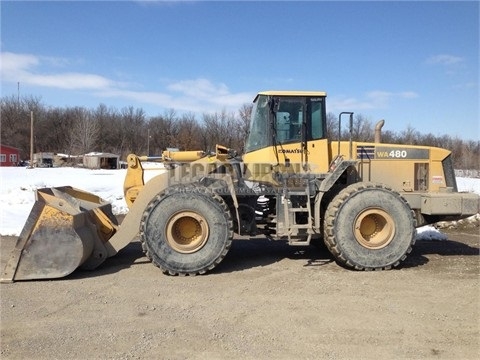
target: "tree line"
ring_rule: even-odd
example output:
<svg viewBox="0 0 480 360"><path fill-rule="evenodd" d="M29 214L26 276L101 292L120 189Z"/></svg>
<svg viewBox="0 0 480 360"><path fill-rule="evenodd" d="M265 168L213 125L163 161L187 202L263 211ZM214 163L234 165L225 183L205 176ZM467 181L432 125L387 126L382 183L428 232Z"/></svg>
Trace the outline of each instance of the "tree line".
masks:
<svg viewBox="0 0 480 360"><path fill-rule="evenodd" d="M119 154L123 160L129 153L157 155L167 148L177 148L181 150L214 150L217 143L237 150L240 155L244 149L244 141L248 133L252 104L243 104L237 112L221 111L202 115L200 120L192 113L178 115L173 108L160 115L148 117L142 108L126 107L119 109L100 104L96 108L90 109L83 107L52 107L44 105L39 98L28 96L21 97L7 96L1 98L0 127L0 140L4 144L20 148L22 159L28 159L30 151L30 113L34 113L34 152L51 152L78 155L94 151ZM434 146L452 150L455 169L480 169L480 141L465 140L447 135L422 134L410 126L400 132L382 130L382 143ZM359 141L374 141L374 124L362 114L356 114L353 120L352 139ZM327 113L327 134L330 139L338 139L338 118L334 113ZM348 139L350 135L349 130L343 127L340 135L341 139Z"/></svg>

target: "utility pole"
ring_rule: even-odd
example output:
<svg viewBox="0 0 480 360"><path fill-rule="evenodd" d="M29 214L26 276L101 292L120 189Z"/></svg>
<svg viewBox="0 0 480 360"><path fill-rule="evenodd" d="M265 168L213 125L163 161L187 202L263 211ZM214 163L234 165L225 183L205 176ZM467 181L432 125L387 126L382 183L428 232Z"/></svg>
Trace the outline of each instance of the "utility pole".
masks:
<svg viewBox="0 0 480 360"><path fill-rule="evenodd" d="M34 115L32 110L31 112L31 116L30 133L30 168L33 168L33 155L34 137L33 133L34 129Z"/></svg>
<svg viewBox="0 0 480 360"><path fill-rule="evenodd" d="M149 149L150 135L150 131L151 130L147 129L147 156L149 156Z"/></svg>

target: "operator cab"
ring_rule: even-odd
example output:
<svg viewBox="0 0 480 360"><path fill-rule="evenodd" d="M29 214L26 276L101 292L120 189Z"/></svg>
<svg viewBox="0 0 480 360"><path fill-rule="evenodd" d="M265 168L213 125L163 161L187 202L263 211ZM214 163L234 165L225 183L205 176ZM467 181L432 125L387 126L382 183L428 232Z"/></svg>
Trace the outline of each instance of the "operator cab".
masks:
<svg viewBox="0 0 480 360"><path fill-rule="evenodd" d="M308 141L326 138L326 111L325 104L326 92L299 91L268 91L259 93L254 100L254 104L253 108L249 132L245 146L245 153L251 152L272 146L280 146L295 143L305 143Z"/></svg>

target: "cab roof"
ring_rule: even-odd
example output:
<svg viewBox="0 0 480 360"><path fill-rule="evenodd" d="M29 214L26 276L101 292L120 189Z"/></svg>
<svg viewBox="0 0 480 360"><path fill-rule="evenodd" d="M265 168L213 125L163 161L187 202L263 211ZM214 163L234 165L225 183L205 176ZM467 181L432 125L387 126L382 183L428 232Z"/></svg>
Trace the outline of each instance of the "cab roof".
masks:
<svg viewBox="0 0 480 360"><path fill-rule="evenodd" d="M326 92L320 91L275 91L269 90L271 91L263 91L258 93L255 98L254 101L255 102L259 95L276 96L314 96L323 97L327 96Z"/></svg>

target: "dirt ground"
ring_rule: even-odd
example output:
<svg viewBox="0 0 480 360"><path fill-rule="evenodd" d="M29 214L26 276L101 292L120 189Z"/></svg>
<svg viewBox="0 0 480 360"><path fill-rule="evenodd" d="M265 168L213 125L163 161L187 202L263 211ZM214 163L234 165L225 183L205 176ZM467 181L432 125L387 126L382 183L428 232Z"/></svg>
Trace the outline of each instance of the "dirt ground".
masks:
<svg viewBox="0 0 480 360"><path fill-rule="evenodd" d="M478 359L480 355L480 267L479 258L480 238L478 228L470 231L460 230L449 232L447 241L419 241L401 269L379 272L356 272L343 269L334 262L326 249L313 247L301 248L262 239L237 239L223 262L209 275L193 277L166 277L144 257L139 242L134 242L93 272L77 271L62 280L20 282L0 285L1 303L1 359L387 359ZM16 239L3 236L0 241L2 270Z"/></svg>

